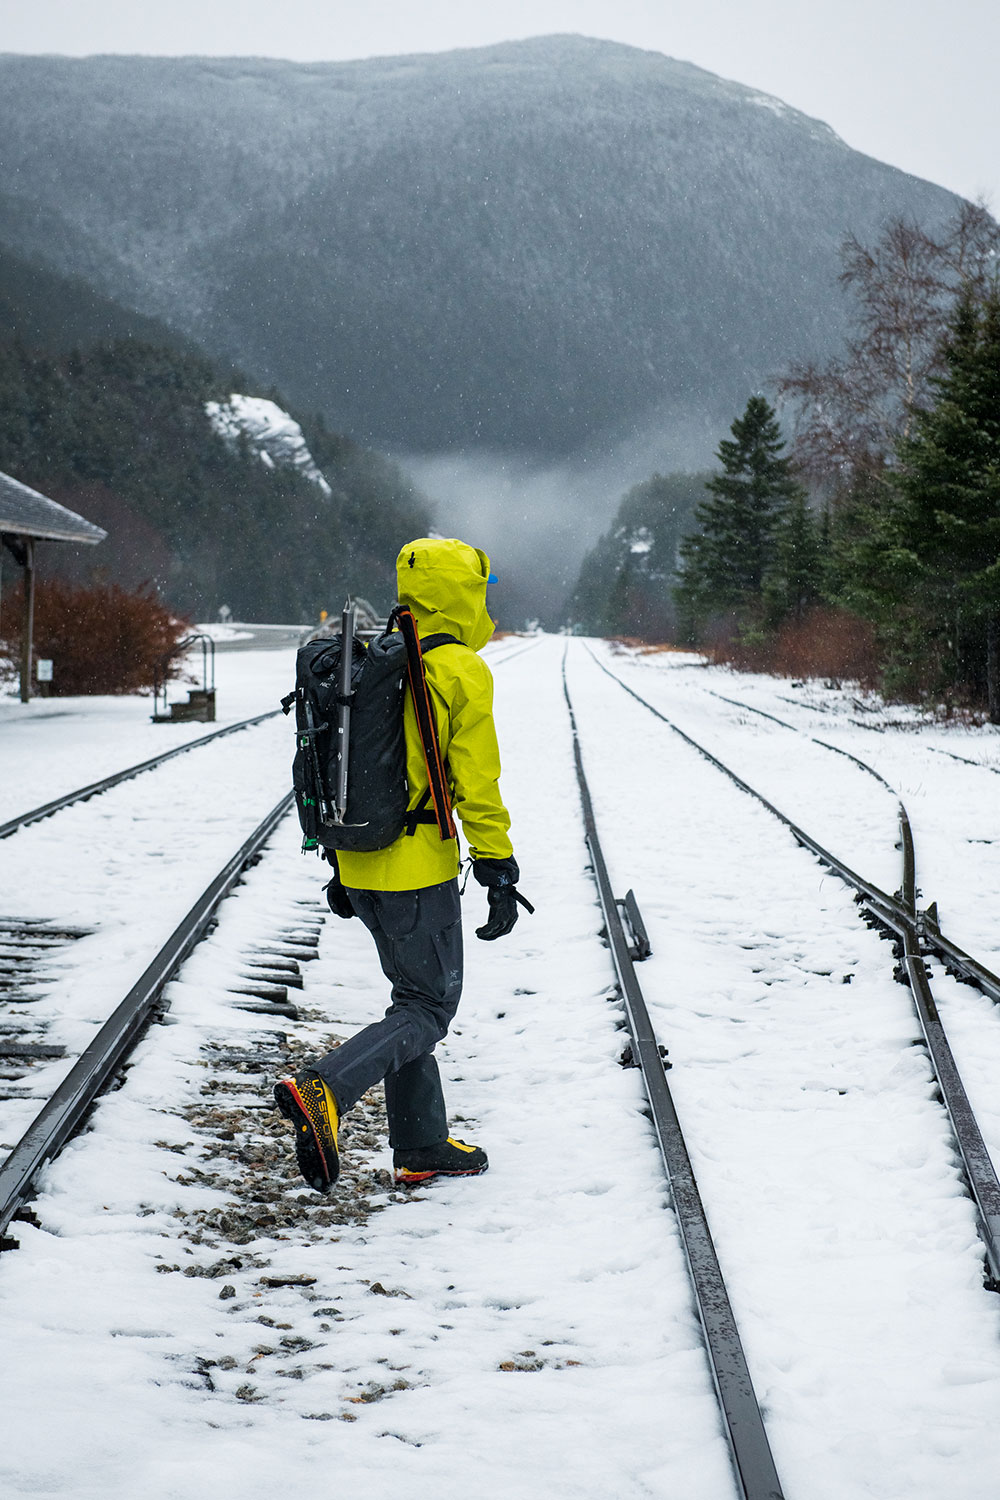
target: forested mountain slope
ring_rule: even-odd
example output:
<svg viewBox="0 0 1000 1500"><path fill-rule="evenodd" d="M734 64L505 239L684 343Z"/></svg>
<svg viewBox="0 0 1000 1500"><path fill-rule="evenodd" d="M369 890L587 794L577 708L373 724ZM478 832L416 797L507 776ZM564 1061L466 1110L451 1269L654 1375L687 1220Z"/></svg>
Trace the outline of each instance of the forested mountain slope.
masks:
<svg viewBox="0 0 1000 1500"><path fill-rule="evenodd" d="M363 442L413 454L498 447L551 459L660 430L672 433L674 462L702 463L721 423L790 359L826 355L844 330L835 251L846 231L870 238L886 218L904 213L932 223L953 211L952 195L852 151L825 126L753 91L654 53L576 37L552 37L463 52L321 65L264 60L0 57L0 246L86 279L101 292L169 323Z"/></svg>
<svg viewBox="0 0 1000 1500"><path fill-rule="evenodd" d="M394 595L393 561L400 546L428 525L428 507L393 463L329 432L318 417L297 424L287 416L277 441L248 427L221 433L217 409L232 413L233 377L199 356L134 340L119 340L66 354L46 356L0 340L0 469L105 527L109 537L97 548L41 547L40 566L86 579L94 574L130 586L149 580L171 606L203 620L225 603L243 620L315 621L320 608L338 607L349 590L361 592L386 610ZM279 415L269 401L249 402L251 414ZM298 449L288 442L289 432L298 436Z"/></svg>
<svg viewBox="0 0 1000 1500"><path fill-rule="evenodd" d="M194 345L157 319L147 318L98 293L78 277L62 275L41 264L24 259L0 246L0 340L17 339L28 348L59 353L113 339L136 338L194 352Z"/></svg>

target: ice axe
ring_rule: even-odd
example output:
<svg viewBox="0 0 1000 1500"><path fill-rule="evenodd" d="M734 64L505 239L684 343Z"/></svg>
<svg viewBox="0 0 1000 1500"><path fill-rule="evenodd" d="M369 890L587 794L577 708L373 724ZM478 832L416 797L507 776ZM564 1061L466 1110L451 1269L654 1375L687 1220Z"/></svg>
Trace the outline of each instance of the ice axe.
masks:
<svg viewBox="0 0 1000 1500"><path fill-rule="evenodd" d="M333 824L343 826L346 820L348 789L348 763L349 759L352 686L353 647L356 624L356 608L348 597L342 613L341 646L337 727L337 769Z"/></svg>

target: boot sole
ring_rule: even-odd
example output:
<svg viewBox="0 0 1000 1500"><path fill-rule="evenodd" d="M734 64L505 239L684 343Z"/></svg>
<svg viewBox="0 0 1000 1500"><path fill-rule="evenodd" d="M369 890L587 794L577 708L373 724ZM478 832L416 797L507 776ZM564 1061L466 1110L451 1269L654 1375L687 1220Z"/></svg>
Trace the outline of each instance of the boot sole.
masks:
<svg viewBox="0 0 1000 1500"><path fill-rule="evenodd" d="M296 1157L300 1173L313 1191L326 1193L339 1177L339 1157L334 1147L332 1162L330 1161L295 1083L291 1081L278 1083L273 1090L278 1111L294 1126Z"/></svg>
<svg viewBox="0 0 1000 1500"><path fill-rule="evenodd" d="M453 1178L480 1175L486 1171L487 1166L462 1170L452 1171L444 1169L420 1172L410 1172L403 1169L396 1169L394 1176L396 1186L415 1186L439 1177Z"/></svg>

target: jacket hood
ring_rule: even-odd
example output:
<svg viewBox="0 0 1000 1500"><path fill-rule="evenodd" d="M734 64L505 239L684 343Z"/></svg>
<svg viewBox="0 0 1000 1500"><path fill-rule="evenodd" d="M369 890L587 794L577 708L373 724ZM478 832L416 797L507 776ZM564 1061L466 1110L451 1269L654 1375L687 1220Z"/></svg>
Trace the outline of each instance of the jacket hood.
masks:
<svg viewBox="0 0 1000 1500"><path fill-rule="evenodd" d="M484 552L457 539L421 538L405 545L396 560L399 603L412 609L421 636L445 631L475 651L480 650L492 636L495 626L486 609L486 593L491 561Z"/></svg>

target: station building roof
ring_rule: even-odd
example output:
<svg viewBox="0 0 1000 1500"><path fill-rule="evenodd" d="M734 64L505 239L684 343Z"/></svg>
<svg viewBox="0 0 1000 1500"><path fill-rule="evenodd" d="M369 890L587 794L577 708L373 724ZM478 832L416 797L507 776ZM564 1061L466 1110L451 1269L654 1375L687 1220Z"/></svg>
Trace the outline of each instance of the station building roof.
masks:
<svg viewBox="0 0 1000 1500"><path fill-rule="evenodd" d="M37 491L5 474L0 471L0 533L19 537L87 544L96 544L106 538L106 531Z"/></svg>

